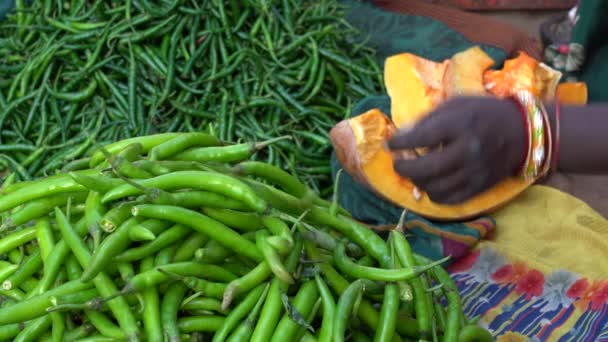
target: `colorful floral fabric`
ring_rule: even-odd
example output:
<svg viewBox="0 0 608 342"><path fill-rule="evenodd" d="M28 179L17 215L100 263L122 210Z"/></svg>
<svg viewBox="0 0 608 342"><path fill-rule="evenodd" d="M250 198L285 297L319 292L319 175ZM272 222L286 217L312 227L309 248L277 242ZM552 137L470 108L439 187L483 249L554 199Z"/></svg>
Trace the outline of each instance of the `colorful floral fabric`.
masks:
<svg viewBox="0 0 608 342"><path fill-rule="evenodd" d="M559 269L546 273L527 265L524 260L509 258L491 247L484 247L473 252L450 266L449 270L463 298L463 308L468 317L482 316L480 324L492 332L498 341L608 341L608 276L604 279L591 279L567 270Z"/></svg>
<svg viewBox="0 0 608 342"><path fill-rule="evenodd" d="M454 263L448 268L462 295L464 312L470 317L481 316L480 324L488 328L498 341L608 341L608 262L608 221L580 200L552 188L541 186L533 186L513 202L492 215L496 219L497 227L489 237L481 242L476 249Z"/></svg>

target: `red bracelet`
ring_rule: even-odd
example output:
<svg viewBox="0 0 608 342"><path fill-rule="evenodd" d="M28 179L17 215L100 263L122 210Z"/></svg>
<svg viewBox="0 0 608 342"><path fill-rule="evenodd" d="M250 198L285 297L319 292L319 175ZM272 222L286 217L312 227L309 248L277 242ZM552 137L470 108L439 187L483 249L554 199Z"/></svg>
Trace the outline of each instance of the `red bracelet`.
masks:
<svg viewBox="0 0 608 342"><path fill-rule="evenodd" d="M516 104L519 109L522 119L524 125L525 135L525 146L524 144L525 152L523 158L519 166L515 171L516 174L519 174L525 168L531 152L531 141L530 137L531 133L531 124L530 119L523 104L514 97L512 97L513 102Z"/></svg>
<svg viewBox="0 0 608 342"><path fill-rule="evenodd" d="M552 132L551 123L549 119L549 115L543 105L541 103L543 119L543 124L545 131L545 138L544 142L546 153L544 164L540 172L539 177L541 179L547 177L550 171L553 164L552 160L554 156L554 151L553 153L554 145L553 134Z"/></svg>

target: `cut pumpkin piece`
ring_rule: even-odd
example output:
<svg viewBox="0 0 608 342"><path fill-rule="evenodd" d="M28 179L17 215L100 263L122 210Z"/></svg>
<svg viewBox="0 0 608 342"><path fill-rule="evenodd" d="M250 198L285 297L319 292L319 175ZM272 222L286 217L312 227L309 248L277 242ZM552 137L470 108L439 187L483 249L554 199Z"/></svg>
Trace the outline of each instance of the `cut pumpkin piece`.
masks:
<svg viewBox="0 0 608 342"><path fill-rule="evenodd" d="M498 97L505 97L512 96L515 92L523 90L528 91L543 100L548 101L554 98L558 83L561 78L562 74L546 65L532 58L523 52L519 52L518 56L512 59L505 61L504 66L501 70L489 70L485 72L484 77L485 87L489 92Z"/></svg>
<svg viewBox="0 0 608 342"><path fill-rule="evenodd" d="M377 109L372 109L364 114L342 121L332 128L330 132L330 139L336 152L337 157L345 171L355 179L373 191L379 196L400 207L407 208L413 212L425 217L438 220L462 220L474 217L497 208L504 204L519 194L532 184L532 180L528 182L517 178L508 178L491 189L463 203L456 205L444 205L433 202L425 193L420 193L418 198L414 195L415 187L409 179L402 177L394 171L392 154L384 148L385 141L395 132L396 128L392 122L381 112ZM406 158L416 158L412 154L404 156Z"/></svg>
<svg viewBox="0 0 608 342"><path fill-rule="evenodd" d="M444 100L444 95L442 81L449 61L438 63L407 53L403 53L386 58L385 64L384 79L388 94L391 99L391 112L392 120L398 128L408 128L413 126L431 110Z"/></svg>
<svg viewBox="0 0 608 342"><path fill-rule="evenodd" d="M586 84L583 82L565 82L558 85L556 95L559 100L560 104L571 105L585 105L587 102L587 98L588 96Z"/></svg>
<svg viewBox="0 0 608 342"><path fill-rule="evenodd" d="M480 47L473 47L454 55L452 59L438 63L407 53L391 56L385 62L385 84L391 100L392 121L377 109L373 109L361 115L340 122L330 131L330 138L338 159L347 173L380 197L394 204L431 219L454 221L475 217L492 211L505 204L533 184L534 180L525 180L518 178L507 178L492 188L462 203L454 205L445 205L433 202L426 193L418 192L412 181L397 174L394 169L393 159L412 159L425 152L424 147L412 151L388 152L383 145L397 129L409 129L449 97L468 95L482 96L486 95L507 96L517 87L530 90L545 98L553 98L560 74L522 53L516 58L505 63L505 69L500 71L487 71L495 63ZM576 91L562 88L568 94L580 94L580 89Z"/></svg>
<svg viewBox="0 0 608 342"><path fill-rule="evenodd" d="M494 60L490 57L478 46L474 46L464 51L458 53L454 55L446 69L443 81L445 93L446 98L457 96L479 96L486 95L486 91L483 80L484 72L494 64Z"/></svg>

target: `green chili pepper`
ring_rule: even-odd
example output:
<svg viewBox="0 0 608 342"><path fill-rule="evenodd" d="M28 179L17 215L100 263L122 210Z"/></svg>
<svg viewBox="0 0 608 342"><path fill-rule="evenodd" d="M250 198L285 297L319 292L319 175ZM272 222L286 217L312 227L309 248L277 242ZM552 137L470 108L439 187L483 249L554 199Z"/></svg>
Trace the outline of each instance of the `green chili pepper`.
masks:
<svg viewBox="0 0 608 342"><path fill-rule="evenodd" d="M177 262L191 260L195 254L196 250L204 245L210 239L205 235L198 232L194 232L189 236L188 236L180 246L177 251L174 257L174 261Z"/></svg>
<svg viewBox="0 0 608 342"><path fill-rule="evenodd" d="M6 279L2 284L2 289L9 290L20 287L25 281L39 270L42 265L42 260L39 249L26 258L20 266L19 269Z"/></svg>
<svg viewBox="0 0 608 342"><path fill-rule="evenodd" d="M343 341L344 339L347 323L353 312L356 303L362 295L369 280L359 279L349 285L340 296L337 304L333 330L334 332L334 341Z"/></svg>
<svg viewBox="0 0 608 342"><path fill-rule="evenodd" d="M342 294L349 285L348 281L343 278L330 264L323 262L318 265L324 276L328 279L328 283L338 294ZM368 301L364 299L359 305L358 315L369 327L375 330L377 329L379 322L379 315ZM418 336L417 324L415 320L407 320L401 319L397 327L398 333L410 336ZM311 242L305 240L304 244L307 253L312 260L320 260L321 257L319 252Z"/></svg>
<svg viewBox="0 0 608 342"><path fill-rule="evenodd" d="M428 264L424 266L417 266L413 268L391 269L385 269L363 266L359 265L354 262L346 255L344 243L339 243L334 251L334 259L338 268L347 274L356 278L360 278L383 281L391 281L408 280L445 262L447 258L442 259Z"/></svg>
<svg viewBox="0 0 608 342"><path fill-rule="evenodd" d="M37 339L43 333L49 329L52 323L50 314L36 319L29 322L26 326L13 340L14 341L22 342L27 341L33 341Z"/></svg>
<svg viewBox="0 0 608 342"><path fill-rule="evenodd" d="M144 136L126 139L111 144L103 147L109 152L112 153L116 153L122 150L133 143L137 143L141 144L142 148L142 153L146 153L155 146L176 137L180 135L179 133L163 133L161 134ZM95 167L104 160L104 154L100 151L96 151L91 158L90 166Z"/></svg>
<svg viewBox="0 0 608 342"><path fill-rule="evenodd" d="M230 162L241 161L246 159L256 152L275 142L291 138L287 136L285 137L280 137L258 143L248 144L240 144L218 147L205 147L189 150L178 154L173 157L176 160L206 162L212 161L223 162Z"/></svg>
<svg viewBox="0 0 608 342"><path fill-rule="evenodd" d="M325 283L319 275L320 274L315 274L315 281L319 292L323 301L323 318L321 327L319 333L319 338L318 338L320 342L331 342L333 338L333 331L335 318L336 304L331 293L329 289Z"/></svg>
<svg viewBox="0 0 608 342"><path fill-rule="evenodd" d="M121 223L119 228L102 241L98 248L96 248L89 261L81 277L82 282L86 282L90 281L98 275L112 260L116 256L126 249L130 243L129 234L130 228L138 223L135 219L130 219L123 223Z"/></svg>
<svg viewBox="0 0 608 342"><path fill-rule="evenodd" d="M48 256L44 265L44 274L37 285L36 289L32 290L28 296L29 297L43 294L49 289L55 281L59 273L62 266L70 252L70 248L64 239L58 241L54 248ZM81 220L76 224L75 231L76 234L79 238L85 235L87 231L85 220Z"/></svg>
<svg viewBox="0 0 608 342"><path fill-rule="evenodd" d="M180 152L192 147L205 146L210 146L219 145L219 141L216 137L203 133L187 133L174 138L156 146L150 150L150 160L161 160L180 153Z"/></svg>
<svg viewBox="0 0 608 342"><path fill-rule="evenodd" d="M100 227L105 231L109 233L113 232L124 222L131 216L131 211L133 207L131 204L122 204L113 208L106 212L99 222ZM103 203L103 197L102 200Z"/></svg>
<svg viewBox="0 0 608 342"><path fill-rule="evenodd" d="M37 234L36 228L30 227L13 233L0 239L0 254L3 254L20 246L25 244L30 241L36 238L36 232Z"/></svg>
<svg viewBox="0 0 608 342"><path fill-rule="evenodd" d="M399 295L399 290L397 284L392 283L385 286L384 296L380 316L380 323L379 328L376 332L374 340L375 342L386 341L391 341L395 337L395 333L397 321L397 316L400 302Z"/></svg>
<svg viewBox="0 0 608 342"><path fill-rule="evenodd" d="M16 227L47 214L52 211L54 207L62 207L71 199L75 203L80 203L84 201L86 197L86 192L74 192L72 193L62 193L35 200L25 204L23 208L17 211L11 215L4 221L0 227L0 231L14 227Z"/></svg>
<svg viewBox="0 0 608 342"><path fill-rule="evenodd" d="M22 324L19 324L15 323L13 324L7 324L0 326L0 338L4 340L9 340L14 337L20 332L22 328Z"/></svg>
<svg viewBox="0 0 608 342"><path fill-rule="evenodd" d="M10 262L0 261L0 282L2 282L14 273L19 267L19 265L8 263Z"/></svg>
<svg viewBox="0 0 608 342"><path fill-rule="evenodd" d="M429 295L425 290L420 279L418 278L411 278L410 283L414 292L414 303L416 316L422 336L426 336L430 330L431 314L432 314L427 304L427 298ZM403 234L396 231L391 231L391 238L394 244L396 254L401 264L405 267L412 269L416 266L415 261L408 243Z"/></svg>
<svg viewBox="0 0 608 342"><path fill-rule="evenodd" d="M459 340L460 329L461 327L460 316L462 309L458 289L446 270L440 267L435 267L432 274L443 285L447 292L448 306L447 310L446 323L443 339L445 341ZM419 264L428 262L428 259L419 255L415 255L415 259Z"/></svg>
<svg viewBox="0 0 608 342"><path fill-rule="evenodd" d="M209 263L213 264L222 262L230 256L234 255L234 251L230 250L213 239L206 244L204 248L200 248L196 250L194 255L197 262L202 263Z"/></svg>
<svg viewBox="0 0 608 342"><path fill-rule="evenodd" d="M73 93L60 93L56 92L49 87L45 89L53 96L58 99L69 101L77 102L84 101L91 97L97 89L98 84L96 80L92 79L86 88L81 91Z"/></svg>
<svg viewBox="0 0 608 342"><path fill-rule="evenodd" d="M177 247L176 245L172 245L167 247L166 247L156 254L155 261L155 266L162 266L170 263L172 260L176 251Z"/></svg>
<svg viewBox="0 0 608 342"><path fill-rule="evenodd" d="M263 255L264 255L265 261L268 265L273 273L281 280L288 284L292 284L295 282L293 278L289 272L285 268L277 252L270 246L266 240L268 233L262 230L261 230L256 233L256 245Z"/></svg>
<svg viewBox="0 0 608 342"><path fill-rule="evenodd" d="M191 229L179 224L168 229L160 234L152 241L146 244L126 250L117 255L112 259L118 262L131 262L145 258L181 240L191 233ZM132 229L138 225L130 227ZM177 253L182 249L180 248Z"/></svg>
<svg viewBox="0 0 608 342"><path fill-rule="evenodd" d="M190 210L171 206L149 205L138 205L133 208L133 215L151 218L155 218L168 220L188 226L220 242L233 250L237 253L248 257L256 261L262 261L263 258L253 243L247 240L240 235L221 223L206 216Z"/></svg>
<svg viewBox="0 0 608 342"><path fill-rule="evenodd" d="M214 332L220 329L220 328L224 323L226 317L220 316L216 316L206 315L204 316L197 316L185 317L178 320L177 324L179 331L187 333L194 332Z"/></svg>
<svg viewBox="0 0 608 342"><path fill-rule="evenodd" d="M262 295L258 299L254 306L243 322L235 330L228 339L229 342L234 342L246 340L249 340L252 334L263 304L264 304L268 291L268 286L267 284Z"/></svg>
<svg viewBox="0 0 608 342"><path fill-rule="evenodd" d="M68 175L60 175L58 176L34 181L26 185L20 186L18 191L6 193L0 199L0 211L6 211L26 202L36 199L46 197L51 195L85 190L84 187L74 181ZM82 174L91 174L91 172L87 171Z"/></svg>
<svg viewBox="0 0 608 342"><path fill-rule="evenodd" d="M202 208L202 213L228 226L244 232L258 230L264 227L262 220L257 214L237 211L229 209L209 208Z"/></svg>
<svg viewBox="0 0 608 342"><path fill-rule="evenodd" d="M182 303L180 307L183 310L210 310L220 312L222 312L221 307L221 301L213 298L203 298L197 297L199 298L191 298L185 299Z"/></svg>
<svg viewBox="0 0 608 342"><path fill-rule="evenodd" d="M40 295L35 296L26 300L22 300L10 306L0 308L0 324L2 325L27 321L45 315L47 308L52 306L52 300L54 297L86 290L91 288L91 284L83 283L79 281L71 281L50 290Z"/></svg>
<svg viewBox="0 0 608 342"><path fill-rule="evenodd" d="M156 239L156 235L151 231L147 228L141 225L134 225L129 228L128 235L128 237L130 241L149 241L154 240Z"/></svg>
<svg viewBox="0 0 608 342"><path fill-rule="evenodd" d="M177 320L177 312L182 299L188 289L186 285L178 282L170 286L163 298L161 305L161 318L164 335L171 341L179 341L179 330Z"/></svg>
<svg viewBox="0 0 608 342"><path fill-rule="evenodd" d="M102 176L98 176L96 177L92 174L85 174L74 172L70 172L69 176L78 184L89 190L97 192L104 193L125 183L123 180L119 179Z"/></svg>
<svg viewBox="0 0 608 342"><path fill-rule="evenodd" d="M87 248L72 228L64 214L60 210L56 208L55 213L62 236L83 268L87 268L91 261L91 255ZM107 303L115 317L126 334L128 339L135 339L140 334L134 317L127 303L124 298L119 297L112 300ZM118 292L115 285L109 277L104 273L99 273L92 281L102 296L107 297L117 294Z"/></svg>
<svg viewBox="0 0 608 342"><path fill-rule="evenodd" d="M486 330L478 326L472 325L468 325L463 327L459 334L457 338L458 341L469 342L485 342L494 341L493 336Z"/></svg>
<svg viewBox="0 0 608 342"><path fill-rule="evenodd" d="M293 310L302 319L302 317L306 317L311 313L319 294L318 295L317 287L314 281L308 281L301 285L298 292L293 300L292 307L288 310ZM299 326L292 318L294 313L288 311L279 322L270 341L289 341L296 335L298 326Z"/></svg>
<svg viewBox="0 0 608 342"><path fill-rule="evenodd" d="M191 277L203 277L214 280L223 281L230 281L236 279L235 275L219 266L206 264L205 266L195 262L180 262L166 264L136 275L127 281L121 292L124 294L127 293L141 291L148 287L152 287L172 279L172 276Z"/></svg>
<svg viewBox="0 0 608 342"><path fill-rule="evenodd" d="M213 338L212 342L218 342L226 340L228 336L241 320L247 316L247 315L261 299L262 303L266 295L268 288L268 284L260 284L247 294L247 295L228 315L219 330L216 331Z"/></svg>
<svg viewBox="0 0 608 342"><path fill-rule="evenodd" d="M166 190L184 188L193 188L201 190L211 191L243 202L259 213L267 210L267 204L244 184L238 180L229 176L217 173L202 171L180 171L139 181L138 184L143 187L150 188L157 188L162 190ZM120 199L129 196L141 194L142 190L130 184L125 184L107 192L102 199L104 203Z"/></svg>
<svg viewBox="0 0 608 342"><path fill-rule="evenodd" d="M272 273L272 272L269 266L266 262L262 262L248 273L241 277L230 282L226 288L223 297L222 306L222 310L227 310L234 298L240 293L245 292L255 287L267 279Z"/></svg>

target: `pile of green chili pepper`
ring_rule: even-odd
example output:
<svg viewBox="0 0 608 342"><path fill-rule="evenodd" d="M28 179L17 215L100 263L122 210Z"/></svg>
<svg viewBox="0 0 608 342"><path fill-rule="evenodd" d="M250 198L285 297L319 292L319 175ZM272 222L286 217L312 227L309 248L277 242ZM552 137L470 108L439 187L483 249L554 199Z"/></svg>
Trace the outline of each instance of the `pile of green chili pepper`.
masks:
<svg viewBox="0 0 608 342"><path fill-rule="evenodd" d="M354 220L335 202L327 202L295 176L268 163L252 160L257 150L278 143L281 138L261 143L224 144L217 137L204 133L165 133L122 140L99 148L91 156L71 164L53 176L30 181L15 181L14 174L4 179L0 194L0 340L27 341L138 341L366 341L492 341L490 334L464 317L457 288L441 265L445 260L432 262L412 252L403 234L394 230L387 242L370 229Z"/></svg>
<svg viewBox="0 0 608 342"><path fill-rule="evenodd" d="M336 123L348 115L351 105L360 98L381 92L382 74L371 50L363 45L348 42L357 33L344 19L344 10L336 0L307 1L285 0L137 0L42 0L25 7L24 1L17 1L16 12L0 25L0 168L18 172L20 179L29 179L48 174L65 163L82 156L92 145L91 137L104 143L142 135L169 132L209 132L226 141L246 141L263 140L289 133L294 135L294 141L277 143L258 157L264 161L296 173L316 190L326 195L331 191L329 160L331 148L327 132Z"/></svg>

